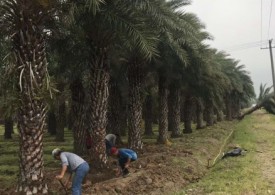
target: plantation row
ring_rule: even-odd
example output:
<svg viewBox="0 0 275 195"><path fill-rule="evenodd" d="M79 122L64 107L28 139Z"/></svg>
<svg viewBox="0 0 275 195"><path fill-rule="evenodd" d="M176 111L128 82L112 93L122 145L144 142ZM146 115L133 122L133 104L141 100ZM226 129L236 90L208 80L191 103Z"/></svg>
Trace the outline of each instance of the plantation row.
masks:
<svg viewBox="0 0 275 195"><path fill-rule="evenodd" d="M255 96L252 81L244 66L224 52L211 47L204 42L213 39L197 16L191 13L184 12L184 7L191 3L187 0L116 0L81 0L77 1L67 0L1 0L0 5L0 76L1 117L5 122L5 137L10 138L14 121L17 125L19 134L19 175L18 190L28 194L47 193L47 186L43 172L43 136L46 129L56 136L56 141L64 141L64 129L67 125L73 132L73 147L76 154L87 155L86 140L88 134L92 137L91 160L93 167L102 168L106 167L107 158L104 138L107 132L128 136L128 147L137 151L142 150L142 134L153 135L152 123L158 124L158 136L156 141L160 144L169 144L168 130L171 130L171 137L179 137L183 133L192 133L192 121L196 122L196 129L204 128L224 119L231 120L239 116L241 108L249 105L251 99ZM180 121L184 121L184 128L180 128Z"/></svg>

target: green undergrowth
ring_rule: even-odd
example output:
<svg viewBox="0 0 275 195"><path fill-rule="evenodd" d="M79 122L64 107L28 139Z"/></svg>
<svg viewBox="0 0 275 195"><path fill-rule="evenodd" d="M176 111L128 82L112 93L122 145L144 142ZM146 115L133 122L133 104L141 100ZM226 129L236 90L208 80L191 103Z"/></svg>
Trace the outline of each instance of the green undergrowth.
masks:
<svg viewBox="0 0 275 195"><path fill-rule="evenodd" d="M180 138L174 139L172 147L177 148L183 148L183 152L187 154L186 156L175 156L172 160L173 164L180 167L182 173L182 177L188 182L195 182L201 179L206 173L214 161L215 158L219 158L222 154L220 151L224 150L224 148L230 139L231 132L232 132L236 125L236 121L232 122L224 121L213 126L202 129L196 130L195 127L191 134L185 134Z"/></svg>
<svg viewBox="0 0 275 195"><path fill-rule="evenodd" d="M255 124L255 117L249 116L242 121L237 124L231 140L231 144L228 145L232 148L227 148L227 151L233 148L232 147L237 145L247 150L246 155L235 157L229 157L221 160L220 158L214 166L210 170L205 177L197 182L189 185L175 195L194 194L228 194L232 195L247 194L267 194L268 184L266 181L261 178L262 177L260 167L261 166L257 161L256 157L257 153L257 140L260 132L255 131L251 131ZM270 137L268 136L261 132L262 136Z"/></svg>
<svg viewBox="0 0 275 195"><path fill-rule="evenodd" d="M5 140L3 137L4 131L4 127L0 125L0 184L1 188L3 187L8 188L15 185L17 181L17 176L19 173L19 166L18 157L19 143L17 131L15 127L15 134L12 135L13 138L10 140ZM59 166L58 162L53 160L51 153L54 148L58 147L64 150L69 151L73 151L73 141L72 132L66 129L64 136L65 142L55 142L55 136L52 136L46 133L43 140L43 149L44 155L43 153L45 169L46 171L55 169Z"/></svg>

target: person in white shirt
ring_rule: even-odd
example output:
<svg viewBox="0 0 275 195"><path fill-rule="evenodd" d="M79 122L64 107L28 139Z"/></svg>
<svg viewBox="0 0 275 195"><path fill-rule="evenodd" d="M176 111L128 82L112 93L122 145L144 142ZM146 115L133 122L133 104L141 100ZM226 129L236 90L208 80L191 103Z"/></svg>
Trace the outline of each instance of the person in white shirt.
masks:
<svg viewBox="0 0 275 195"><path fill-rule="evenodd" d="M110 154L110 152L111 148L115 146L116 145L116 141L118 136L117 134L108 134L105 136L106 152L109 156Z"/></svg>
<svg viewBox="0 0 275 195"><path fill-rule="evenodd" d="M68 170L72 173L74 172L75 173L72 184L72 195L81 195L81 190L82 192L81 186L82 182L87 174L88 174L90 168L87 162L76 154L68 152L65 152L58 148L57 148L52 151L52 156L56 159L61 161L62 165L61 173L55 177L60 180L64 177L66 171ZM67 180L69 181L70 180L72 175L73 174L71 174L69 179ZM66 186L68 182L67 183L64 185Z"/></svg>

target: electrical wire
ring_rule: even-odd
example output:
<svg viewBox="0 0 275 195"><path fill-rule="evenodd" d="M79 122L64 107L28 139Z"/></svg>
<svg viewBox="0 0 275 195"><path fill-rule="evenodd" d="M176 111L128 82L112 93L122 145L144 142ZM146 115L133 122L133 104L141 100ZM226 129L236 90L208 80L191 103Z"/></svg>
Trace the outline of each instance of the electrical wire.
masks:
<svg viewBox="0 0 275 195"><path fill-rule="evenodd" d="M262 43L262 39L263 35L262 37L263 28L262 24L263 12L262 14L263 6L263 0L261 0L261 41ZM262 46L262 45L261 44L261 46Z"/></svg>
<svg viewBox="0 0 275 195"><path fill-rule="evenodd" d="M225 48L224 49L224 50L229 51L233 51L242 50L249 49L255 47L261 47L263 43L264 44L268 43L268 41L266 40L263 41L251 42L242 44L229 47Z"/></svg>
<svg viewBox="0 0 275 195"><path fill-rule="evenodd" d="M235 49L230 49L226 51L231 52L237 51L249 49L257 47L261 47L262 45L262 43L259 43L259 44L246 47L239 48Z"/></svg>

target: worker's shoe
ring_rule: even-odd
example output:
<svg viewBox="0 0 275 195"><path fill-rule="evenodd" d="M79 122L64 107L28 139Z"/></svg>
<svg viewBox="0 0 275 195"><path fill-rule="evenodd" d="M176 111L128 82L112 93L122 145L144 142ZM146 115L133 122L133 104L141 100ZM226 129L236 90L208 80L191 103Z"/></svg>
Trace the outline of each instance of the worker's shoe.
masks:
<svg viewBox="0 0 275 195"><path fill-rule="evenodd" d="M126 173L123 173L123 176L124 178L130 175L130 172Z"/></svg>
<svg viewBox="0 0 275 195"><path fill-rule="evenodd" d="M126 177L130 174L128 169L126 167L123 171L122 176L125 177Z"/></svg>

